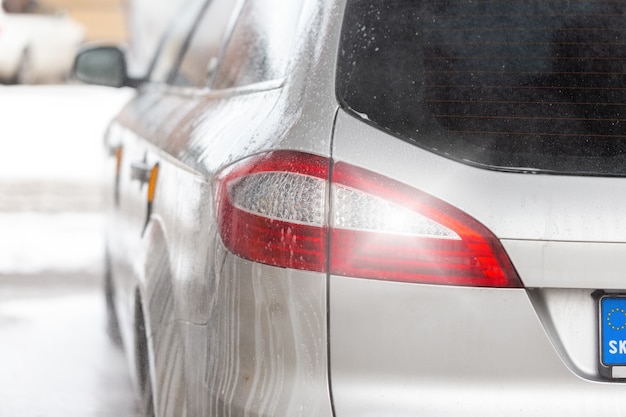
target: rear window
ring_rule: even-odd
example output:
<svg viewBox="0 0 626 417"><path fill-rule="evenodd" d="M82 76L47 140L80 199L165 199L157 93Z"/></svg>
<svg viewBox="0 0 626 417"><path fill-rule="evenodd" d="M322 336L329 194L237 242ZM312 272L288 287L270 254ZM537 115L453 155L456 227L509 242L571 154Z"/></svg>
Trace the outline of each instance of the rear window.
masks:
<svg viewBox="0 0 626 417"><path fill-rule="evenodd" d="M341 105L354 115L413 144L456 160L479 166L506 170L591 175L626 175L626 2L577 0L498 1L482 0L348 0L342 32L337 75L337 94Z"/></svg>

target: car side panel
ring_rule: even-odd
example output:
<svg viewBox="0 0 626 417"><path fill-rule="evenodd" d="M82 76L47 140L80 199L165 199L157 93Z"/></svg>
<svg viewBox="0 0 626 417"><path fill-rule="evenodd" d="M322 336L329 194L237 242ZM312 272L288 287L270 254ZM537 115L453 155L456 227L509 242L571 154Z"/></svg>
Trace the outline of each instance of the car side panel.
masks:
<svg viewBox="0 0 626 417"><path fill-rule="evenodd" d="M159 165L159 176L150 224L141 240L144 254L120 263L134 263L132 280L144 294L155 362L156 402L160 415L217 416L261 415L332 416L328 384L326 291L327 275L282 269L252 263L228 253L221 244L215 221L215 177L223 168L248 156L277 149L291 149L330 157L331 134L337 107L329 80L333 69L325 64L335 52L332 47L338 23L331 19L334 6L311 0L304 3L300 28L294 46L295 54L289 78L231 90L215 91L178 88L149 84L139 89L137 98L126 107L116 122L123 129L131 131ZM113 227L111 242L124 235L123 224L118 221ZM170 277L156 271L163 268L163 258L169 258ZM131 311L132 296L117 296L129 306L117 309ZM331 42L317 43L318 37L331 37ZM130 253L118 251L119 258L131 257ZM123 291L131 291L132 286L126 285Z"/></svg>
<svg viewBox="0 0 626 417"><path fill-rule="evenodd" d="M141 243L141 238L146 217L145 186L131 178L131 164L147 156L147 150L134 131L115 122L109 130L105 145L111 150L110 162L107 166L112 185L109 191L114 194L108 196L110 203L107 215L107 251L110 257L111 276L114 287L116 312L119 320L122 339L127 350L132 376L136 380L135 351L135 296L137 291L141 291L139 282L143 282L142 268L144 253ZM118 170L115 153L118 146L122 153Z"/></svg>
<svg viewBox="0 0 626 417"><path fill-rule="evenodd" d="M155 399L160 415L180 415L183 409L189 415L328 415L330 408L328 393L326 354L326 274L291 271L255 264L229 254L223 247L217 233L215 218L215 176L226 165L254 153L279 147L282 140L300 130L299 118L285 116L282 88L228 95L212 93L201 95L159 91L144 92L119 118L120 123L134 134L159 166L158 182L149 224L141 241L142 254L127 260L135 274L133 280L143 295L155 367ZM130 311L132 285L124 285L126 310ZM156 118L136 123L141 118L134 115L148 110ZM334 116L329 111L325 131L329 132ZM329 147L327 136L311 142ZM117 253L122 258L131 254Z"/></svg>

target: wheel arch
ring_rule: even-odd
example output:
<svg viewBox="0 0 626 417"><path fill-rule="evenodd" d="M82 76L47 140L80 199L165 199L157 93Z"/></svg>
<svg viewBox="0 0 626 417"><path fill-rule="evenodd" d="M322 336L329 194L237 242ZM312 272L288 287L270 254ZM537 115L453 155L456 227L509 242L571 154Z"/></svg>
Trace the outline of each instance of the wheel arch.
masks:
<svg viewBox="0 0 626 417"><path fill-rule="evenodd" d="M175 275L171 258L171 243L166 230L165 223L159 215L153 213L146 226L143 237L145 249L136 291L135 328L138 333L142 324L145 335L145 346L141 346L142 341L136 336L135 357L138 389L142 399L146 400L146 384L150 382L150 394L153 398L155 415L180 415L183 411L179 408L182 402L175 400L181 396L176 394L182 392L182 370L177 359L181 357L182 349L177 320L173 279ZM142 364L142 360L148 362Z"/></svg>

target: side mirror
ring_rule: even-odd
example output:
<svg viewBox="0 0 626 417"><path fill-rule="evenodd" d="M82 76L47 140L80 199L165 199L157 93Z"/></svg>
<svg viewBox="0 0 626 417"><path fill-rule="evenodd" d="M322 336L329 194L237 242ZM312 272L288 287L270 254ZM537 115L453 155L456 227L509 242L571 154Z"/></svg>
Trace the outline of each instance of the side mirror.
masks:
<svg viewBox="0 0 626 417"><path fill-rule="evenodd" d="M135 86L135 80L128 79L127 70L127 66L125 54L119 47L111 46L98 46L96 47L89 47L80 51L77 55L74 64L73 74L75 78L86 83L114 87Z"/></svg>

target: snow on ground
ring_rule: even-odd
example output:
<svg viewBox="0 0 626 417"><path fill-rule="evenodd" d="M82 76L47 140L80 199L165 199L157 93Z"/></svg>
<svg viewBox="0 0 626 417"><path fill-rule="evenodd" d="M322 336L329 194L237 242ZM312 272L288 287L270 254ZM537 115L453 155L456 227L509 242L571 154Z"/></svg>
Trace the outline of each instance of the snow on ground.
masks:
<svg viewBox="0 0 626 417"><path fill-rule="evenodd" d="M104 152L102 137L108 123L114 115L132 95L132 91L87 86L69 85L68 86L0 87L0 275L44 273L101 273L103 258L103 217L101 211L103 173L101 168Z"/></svg>
<svg viewBox="0 0 626 417"><path fill-rule="evenodd" d="M83 273L91 275L102 273L103 261L103 215L99 212L71 212L51 213L18 212L14 213L0 213L0 274L36 274Z"/></svg>

